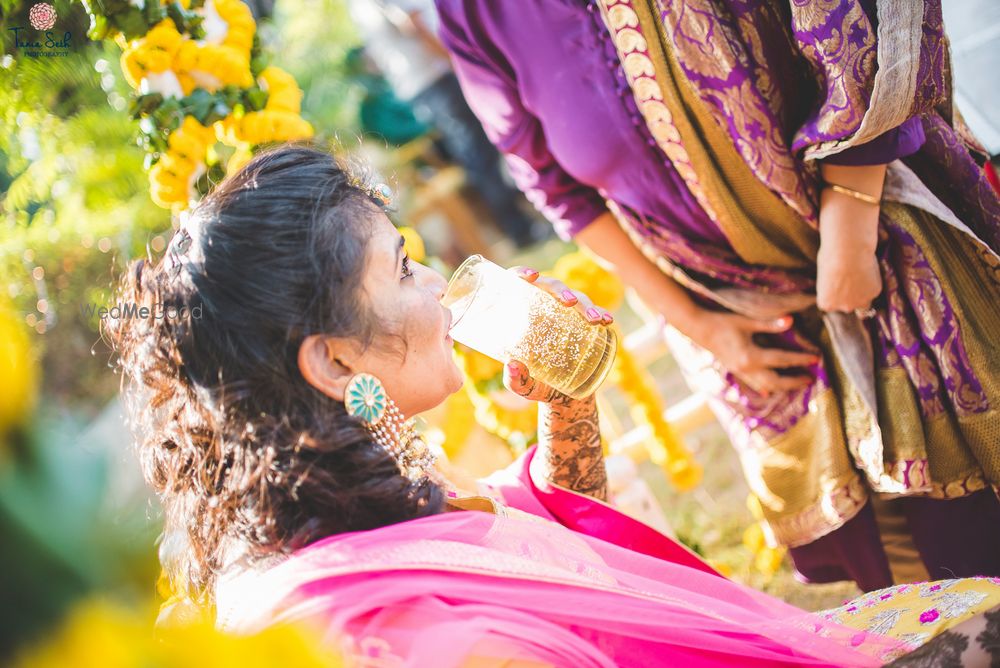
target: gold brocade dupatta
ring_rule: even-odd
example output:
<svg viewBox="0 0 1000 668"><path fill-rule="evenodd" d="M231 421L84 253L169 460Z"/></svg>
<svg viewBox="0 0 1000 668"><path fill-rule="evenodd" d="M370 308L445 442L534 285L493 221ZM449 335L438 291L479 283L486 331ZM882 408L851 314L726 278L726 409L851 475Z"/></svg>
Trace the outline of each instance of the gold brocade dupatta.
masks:
<svg viewBox="0 0 1000 668"><path fill-rule="evenodd" d="M883 426L894 426L891 417L880 426L878 384L873 347L868 328L853 314L825 313L815 332L829 356L835 387L822 390L813 398L809 413L787 432L766 439L755 437L742 456L749 485L764 503L767 520L777 542L792 546L807 544L843 525L863 507L869 489L890 494L922 493L948 497L984 488L986 483L975 459L956 445L947 479L932 482L927 474L928 457L923 440L883 437ZM687 80L670 46L655 2L640 0L600 0L602 17L614 41L635 100L655 140L711 220L723 231L738 256L746 263L795 270L815 265L820 235L808 221L812 176L795 174L780 154L772 156L784 192L799 195L779 197L754 173ZM607 203L623 228L649 259L685 286L735 312L761 319L795 311L818 321L814 295L779 294L728 287L708 288L649 246L614 201ZM948 209L932 211L933 197L906 168L895 162L886 180L886 200L894 195L932 213L952 227L969 231ZM903 374L881 389L883 394L895 383L909 395L909 381ZM885 203L902 216L914 215L896 203ZM928 195L916 202L914 192ZM856 472L863 471L867 485Z"/></svg>

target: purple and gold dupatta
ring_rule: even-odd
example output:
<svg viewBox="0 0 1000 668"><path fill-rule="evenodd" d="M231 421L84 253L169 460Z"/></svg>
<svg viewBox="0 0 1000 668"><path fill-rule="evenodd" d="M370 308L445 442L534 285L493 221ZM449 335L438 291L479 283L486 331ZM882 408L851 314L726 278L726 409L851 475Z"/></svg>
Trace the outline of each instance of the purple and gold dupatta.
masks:
<svg viewBox="0 0 1000 668"><path fill-rule="evenodd" d="M598 1L640 111L656 141L711 219L722 229L739 259L710 262L633 212L609 201L623 228L647 256L713 308L722 308L761 319L796 312L796 328L776 344L799 349L805 340L823 348L825 361L813 370L817 381L804 391L762 398L715 364L710 354L677 333L667 333L691 385L707 392L736 445L752 490L761 498L775 543L803 546L843 526L863 508L870 492L953 498L1000 484L1000 364L995 333L1000 330L1000 202L974 159L979 150L952 107L948 56L939 2L877 2L877 35L858 0L793 1L763 0L602 0ZM927 140L918 154L890 163L883 195L879 251L884 288L871 324L851 314L819 314L814 299L818 204L818 160L869 141L912 117L920 117Z"/></svg>

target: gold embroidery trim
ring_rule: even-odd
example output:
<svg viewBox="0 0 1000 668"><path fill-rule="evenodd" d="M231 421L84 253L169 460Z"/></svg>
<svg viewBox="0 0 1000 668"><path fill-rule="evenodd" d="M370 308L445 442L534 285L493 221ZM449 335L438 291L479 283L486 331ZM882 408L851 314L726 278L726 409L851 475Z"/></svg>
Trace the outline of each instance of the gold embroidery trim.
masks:
<svg viewBox="0 0 1000 668"><path fill-rule="evenodd" d="M668 47L662 24L643 2L633 3L629 0L601 0L602 16L610 32L638 107L653 137L711 221L719 226L739 256L748 263L787 268L803 268L812 265L818 248L818 232L755 176L735 149L729 137L708 113L686 79Z"/></svg>

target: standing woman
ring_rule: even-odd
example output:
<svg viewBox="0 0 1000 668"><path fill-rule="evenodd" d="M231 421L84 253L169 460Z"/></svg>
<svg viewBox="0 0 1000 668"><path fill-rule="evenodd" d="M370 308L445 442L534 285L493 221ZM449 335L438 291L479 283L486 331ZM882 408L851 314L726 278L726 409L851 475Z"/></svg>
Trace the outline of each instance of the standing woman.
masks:
<svg viewBox="0 0 1000 668"><path fill-rule="evenodd" d="M789 546L798 574L812 583L853 579L865 590L928 577L1000 575L1000 349L1000 202L977 164L984 156L952 108L948 51L939 2L729 0L438 0L442 40L451 52L467 98L493 142L507 155L515 180L560 233L602 256L669 324L668 337L692 387L707 393L737 448L751 489L760 498L774 541Z"/></svg>

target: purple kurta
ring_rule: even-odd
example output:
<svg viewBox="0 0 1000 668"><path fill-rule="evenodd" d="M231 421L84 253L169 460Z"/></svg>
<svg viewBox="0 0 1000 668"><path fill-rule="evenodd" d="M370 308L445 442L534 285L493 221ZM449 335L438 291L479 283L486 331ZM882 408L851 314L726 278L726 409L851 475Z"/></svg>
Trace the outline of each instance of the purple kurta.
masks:
<svg viewBox="0 0 1000 668"><path fill-rule="evenodd" d="M456 71L468 101L490 137L507 158L514 180L565 239L570 239L605 210L605 196L691 241L728 246L728 241L695 200L669 160L662 154L637 108L612 41L592 3L568 0L499 3L488 0L437 0L441 21L440 38L452 54ZM844 151L831 161L840 164L879 164L915 152L925 139L918 118L868 144Z"/></svg>
<svg viewBox="0 0 1000 668"><path fill-rule="evenodd" d="M490 137L507 157L514 180L566 240L572 237L606 210L605 195L685 237L715 244L727 244L720 230L710 221L658 147L642 119L619 64L615 48L593 7L580 2L456 2L438 1L441 18L440 38L453 54L456 71L468 101Z"/></svg>

